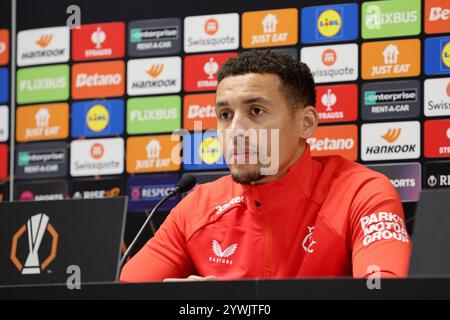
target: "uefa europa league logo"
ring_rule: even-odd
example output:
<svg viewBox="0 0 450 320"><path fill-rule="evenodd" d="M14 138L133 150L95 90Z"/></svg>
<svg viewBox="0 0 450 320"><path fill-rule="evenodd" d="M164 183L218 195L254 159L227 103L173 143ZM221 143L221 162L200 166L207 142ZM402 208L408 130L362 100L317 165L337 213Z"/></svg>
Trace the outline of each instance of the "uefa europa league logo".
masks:
<svg viewBox="0 0 450 320"><path fill-rule="evenodd" d="M56 256L56 252L58 241L58 234L49 222L49 217L45 214L41 213L33 216L27 221L26 225L24 225L14 234L12 243L11 256L11 260L22 274L40 274L42 270L46 269L52 260L53 261ZM23 235L25 231L27 231L28 239L28 255L23 266L17 257L17 246L19 238ZM47 258L41 263L39 257L39 249L46 231L48 231L52 238L51 252Z"/></svg>

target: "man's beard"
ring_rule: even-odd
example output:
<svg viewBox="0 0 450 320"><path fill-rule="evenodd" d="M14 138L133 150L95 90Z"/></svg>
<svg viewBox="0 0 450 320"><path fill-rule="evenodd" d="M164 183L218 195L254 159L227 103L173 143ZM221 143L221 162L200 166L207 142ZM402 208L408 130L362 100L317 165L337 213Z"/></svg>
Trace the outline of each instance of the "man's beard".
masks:
<svg viewBox="0 0 450 320"><path fill-rule="evenodd" d="M245 172L239 172L243 170L230 170L233 181L237 183L244 184L250 184L259 180L263 178L264 177L261 173L260 167L256 167L256 168L249 170Z"/></svg>

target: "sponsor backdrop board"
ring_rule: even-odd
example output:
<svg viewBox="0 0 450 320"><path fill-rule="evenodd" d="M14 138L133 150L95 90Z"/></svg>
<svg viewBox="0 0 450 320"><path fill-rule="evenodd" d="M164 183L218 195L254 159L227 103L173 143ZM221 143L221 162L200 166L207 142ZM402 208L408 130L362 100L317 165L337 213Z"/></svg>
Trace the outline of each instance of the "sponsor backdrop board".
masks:
<svg viewBox="0 0 450 320"><path fill-rule="evenodd" d="M10 91L9 25L0 20L0 190L5 190L9 174L10 144L16 143L13 165L15 169L14 199L97 198L129 195L129 211L137 214L148 209L175 184L177 179L187 173L210 177L202 182L227 174L220 145L214 134L206 136L192 132L197 128L204 130L217 128L214 106L217 72L226 60L246 50L268 48L285 53L308 64L317 84L317 109L321 128L309 140L313 155L339 155L387 175L401 196L407 218L413 216L420 189L450 186L449 170L450 144L450 2L441 0L354 1L340 0L279 1L271 3L217 0L212 7L210 1L200 0L193 6L188 3L127 1L119 0L78 1L24 0L17 4L17 22L16 93L11 97ZM66 7L77 3L82 9L82 27L72 30L66 27ZM11 98L16 100L15 124L7 120L11 115ZM171 133L185 128L182 145L179 137ZM162 210L167 213L180 199L175 199ZM131 221L126 233L133 233L137 227ZM36 16L35 12L45 12L46 19ZM13 138L9 130L15 126Z"/></svg>

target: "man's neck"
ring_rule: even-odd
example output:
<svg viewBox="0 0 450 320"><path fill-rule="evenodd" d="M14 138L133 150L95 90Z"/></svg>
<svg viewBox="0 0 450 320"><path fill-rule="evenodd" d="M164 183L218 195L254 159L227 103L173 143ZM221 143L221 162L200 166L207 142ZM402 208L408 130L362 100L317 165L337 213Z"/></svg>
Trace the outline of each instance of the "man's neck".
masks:
<svg viewBox="0 0 450 320"><path fill-rule="evenodd" d="M300 159L304 152L306 147L306 143L304 141L303 143L299 143L297 150L288 162L288 163L278 170L277 174L268 176L266 176L263 178L253 182L250 183L254 185L262 184L274 181L280 179L288 172L289 168L295 164Z"/></svg>

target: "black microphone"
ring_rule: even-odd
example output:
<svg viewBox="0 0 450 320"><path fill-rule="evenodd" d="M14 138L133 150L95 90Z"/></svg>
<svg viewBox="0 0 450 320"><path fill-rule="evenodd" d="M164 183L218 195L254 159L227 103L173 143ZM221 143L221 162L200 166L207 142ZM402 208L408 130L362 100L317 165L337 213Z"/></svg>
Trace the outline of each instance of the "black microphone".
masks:
<svg viewBox="0 0 450 320"><path fill-rule="evenodd" d="M186 192L190 190L195 186L197 182L196 178L192 175L187 174L182 177L176 185L174 189L166 196L154 207L150 213L136 236L124 254L121 260L120 265L120 270L121 270L126 260L130 254L136 243L140 238L146 226L151 220L156 211L165 202L170 198L177 194Z"/></svg>

